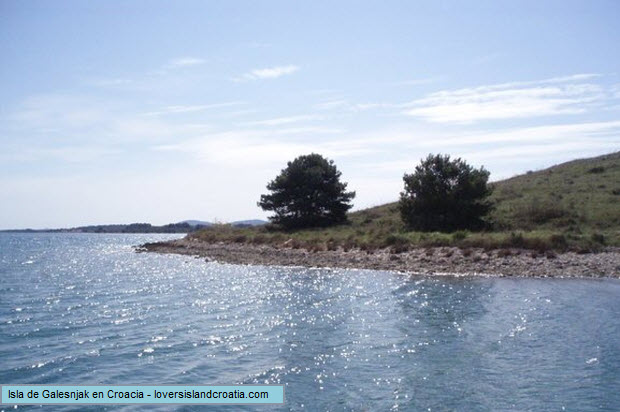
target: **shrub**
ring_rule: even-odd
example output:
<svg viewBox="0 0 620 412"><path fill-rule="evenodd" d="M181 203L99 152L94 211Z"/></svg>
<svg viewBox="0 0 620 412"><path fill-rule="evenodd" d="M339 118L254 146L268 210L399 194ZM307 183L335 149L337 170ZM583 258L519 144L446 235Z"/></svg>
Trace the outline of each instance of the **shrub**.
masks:
<svg viewBox="0 0 620 412"><path fill-rule="evenodd" d="M466 239L469 234L468 232L463 230L461 230L454 232L452 235L452 240L455 241L460 241Z"/></svg>
<svg viewBox="0 0 620 412"><path fill-rule="evenodd" d="M515 247L523 247L525 244L525 240L522 234L520 233L511 232L509 242L510 242L510 246Z"/></svg>
<svg viewBox="0 0 620 412"><path fill-rule="evenodd" d="M384 242L386 246L401 245L405 245L409 244L409 240L405 237L401 235L394 234L390 234L385 238L385 242Z"/></svg>
<svg viewBox="0 0 620 412"><path fill-rule="evenodd" d="M588 173L597 174L603 173L606 170L604 169L606 168L598 166L600 167L594 167L588 170Z"/></svg>
<svg viewBox="0 0 620 412"><path fill-rule="evenodd" d="M556 201L549 199L540 200L539 198L534 197L527 203L523 204L515 210L515 214L520 220L536 224L542 224L560 218L567 217L571 214Z"/></svg>
<svg viewBox="0 0 620 412"><path fill-rule="evenodd" d="M234 236L233 241L233 242L238 243L245 243L247 239L247 236L242 234L240 235L238 235Z"/></svg>
<svg viewBox="0 0 620 412"><path fill-rule="evenodd" d="M403 178L406 187L400 196L399 206L402 220L410 228L423 231L451 231L461 229L480 229L485 226L484 218L491 209L491 204L487 199L491 192L491 187L487 185L489 174L484 168L475 169L459 158L450 161L450 156L436 155L430 155L416 167L414 174L405 174Z"/></svg>
<svg viewBox="0 0 620 412"><path fill-rule="evenodd" d="M255 244L262 244L266 243L267 239L265 235L259 234L252 238L252 243Z"/></svg>
<svg viewBox="0 0 620 412"><path fill-rule="evenodd" d="M557 249L565 249L569 245L565 236L561 234L552 234L549 239L553 247Z"/></svg>

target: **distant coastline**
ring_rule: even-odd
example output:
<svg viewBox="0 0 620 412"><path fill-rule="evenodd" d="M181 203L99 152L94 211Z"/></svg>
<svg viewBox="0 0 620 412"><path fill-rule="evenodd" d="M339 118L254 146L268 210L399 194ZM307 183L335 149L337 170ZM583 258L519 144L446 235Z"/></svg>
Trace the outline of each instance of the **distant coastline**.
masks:
<svg viewBox="0 0 620 412"><path fill-rule="evenodd" d="M147 223L135 223L133 224L105 225L96 225L70 228L48 229L27 229L1 230L0 232L9 233L103 233L189 233L200 229L204 226L192 226L188 224L173 224L158 226L154 226Z"/></svg>
<svg viewBox="0 0 620 412"><path fill-rule="evenodd" d="M69 228L47 229L16 229L0 230L0 233L97 233L160 233L164 234L169 233L189 233L209 227L214 223L197 220L187 220L177 223L172 223L164 225L152 225L148 223L115 224L99 225L92 225ZM259 226L265 223L265 221L256 219L250 220L235 221L230 223L231 227L242 228Z"/></svg>

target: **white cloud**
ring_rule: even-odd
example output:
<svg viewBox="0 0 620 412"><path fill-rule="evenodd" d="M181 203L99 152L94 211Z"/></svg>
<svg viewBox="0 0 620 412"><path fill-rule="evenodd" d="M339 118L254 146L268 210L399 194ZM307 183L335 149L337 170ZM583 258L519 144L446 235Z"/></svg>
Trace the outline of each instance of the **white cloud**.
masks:
<svg viewBox="0 0 620 412"><path fill-rule="evenodd" d="M495 119L522 118L554 115L583 113L593 104L601 103L607 96L605 91L600 85L574 82L594 78L597 74L578 74L573 76L557 77L534 82L516 82L462 89L435 92L407 104L408 108L404 113L410 116L420 117L432 122L449 123L471 123L482 120Z"/></svg>
<svg viewBox="0 0 620 412"><path fill-rule="evenodd" d="M348 101L343 99L336 99L334 100L330 100L315 104L313 108L320 110L329 110L341 108L348 108L350 105Z"/></svg>
<svg viewBox="0 0 620 412"><path fill-rule="evenodd" d="M390 85L397 86L414 86L430 84L444 79L444 77L438 76L434 77L422 78L407 80L406 80L395 82L390 83Z"/></svg>
<svg viewBox="0 0 620 412"><path fill-rule="evenodd" d="M215 103L211 104L199 105L173 105L167 106L160 110L146 113L144 115L153 116L169 114L185 113L202 111L217 108L229 107L233 106L242 105L246 102L236 101L231 102Z"/></svg>
<svg viewBox="0 0 620 412"><path fill-rule="evenodd" d="M0 155L0 159L4 162L42 162L51 160L77 164L80 163L89 163L103 159L112 156L122 154L122 150L101 145L87 145L76 146L76 145L53 147L4 147Z"/></svg>
<svg viewBox="0 0 620 412"><path fill-rule="evenodd" d="M275 165L281 165L297 156L314 152L320 153L331 158L341 158L364 155L369 155L377 152L377 148L368 146L365 140L345 139L318 141L302 137L294 140L277 138L275 136L295 134L295 132L312 134L325 133L334 133L336 130L310 128L297 130L293 129L273 130L235 130L205 135L171 144L155 145L152 150L187 153L192 156L228 167L232 164L257 167L269 167Z"/></svg>
<svg viewBox="0 0 620 412"><path fill-rule="evenodd" d="M39 145L80 146L87 142L96 145L115 147L120 144L139 141L160 142L181 136L191 137L210 129L208 125L176 122L156 117L149 117L136 113L132 113L132 107L119 102L85 96L53 95L35 96L28 98L17 108L6 116L1 123L0 132L14 141L27 141Z"/></svg>
<svg viewBox="0 0 620 412"><path fill-rule="evenodd" d="M476 90L498 90L528 86L563 83L578 82L585 80L593 79L601 76L600 74L594 73L583 73L564 76L558 76L550 78L530 81L516 81L482 86L472 88Z"/></svg>
<svg viewBox="0 0 620 412"><path fill-rule="evenodd" d="M386 103L358 103L352 107L356 110L362 111L374 109L382 109L395 107L395 105L394 104Z"/></svg>
<svg viewBox="0 0 620 412"><path fill-rule="evenodd" d="M378 174L401 176L404 172L413 170L418 161L429 153L446 153L456 157L461 157L475 166L483 165L492 171L494 180L539 167L545 167L571 159L593 156L620 150L620 121L602 122L576 123L531 127L523 127L492 131L484 130L464 133L455 136L444 132L429 133L424 139L416 139L417 133L393 133L391 139L382 142L380 135L368 136L363 145L366 149L381 148L388 153L387 160L373 161L366 168Z"/></svg>
<svg viewBox="0 0 620 412"><path fill-rule="evenodd" d="M336 100L330 100L315 104L313 107L318 110L325 111L332 110L342 112L358 112L372 110L402 108L402 104L386 103L376 103L372 102L364 103L352 103L344 99L340 99Z"/></svg>
<svg viewBox="0 0 620 412"><path fill-rule="evenodd" d="M296 116L292 116L275 118L265 120L250 122L246 123L249 124L254 125L275 126L285 124L296 123L304 121L315 120L321 119L321 117L314 115L300 115Z"/></svg>
<svg viewBox="0 0 620 412"><path fill-rule="evenodd" d="M496 144L507 143L518 144L530 142L552 142L561 146L561 142L572 140L582 141L584 145L598 138L613 138L620 139L620 121L601 122L578 123L507 129L498 131L484 131L480 132L466 133L458 137L443 139L439 142L444 145L474 145L487 144L491 143Z"/></svg>
<svg viewBox="0 0 620 412"><path fill-rule="evenodd" d="M283 129L260 129L238 130L208 134L174 143L154 146L154 150L180 152L223 165L236 164L253 165L258 167L284 163L298 155L315 152L340 160L361 157L355 168L361 177L377 173L400 172L410 169L422 157L431 152L450 153L477 162L506 162L506 158L510 158L510 163L524 156L558 156L570 152L579 157L579 152L596 153L620 149L620 121L604 122L579 123L521 128L515 128L493 131L483 130L455 135L443 131L426 132L421 139L422 131L381 130L365 133L353 133L342 130L315 128ZM506 169L506 165L502 163L495 163L496 170ZM329 133L339 133L338 139L330 138ZM323 134L323 139L309 138ZM299 133L295 140L287 137ZM378 157L387 160L375 162ZM287 136L286 140L278 136ZM364 162L370 162L368 168Z"/></svg>
<svg viewBox="0 0 620 412"><path fill-rule="evenodd" d="M191 57L183 57L181 58L177 58L170 61L164 66L167 68L179 68L199 65L203 64L207 61L201 58Z"/></svg>
<svg viewBox="0 0 620 412"><path fill-rule="evenodd" d="M339 94L343 91L339 89L327 88L323 88L319 89L315 89L307 91L306 93L312 95L324 95L322 96L329 95Z"/></svg>
<svg viewBox="0 0 620 412"><path fill-rule="evenodd" d="M301 69L295 65L288 65L286 66L278 66L267 68L260 69L256 69L244 74L239 78L233 78L234 81L252 80L265 79L272 79L280 77L285 75L289 75Z"/></svg>
<svg viewBox="0 0 620 412"><path fill-rule="evenodd" d="M271 134L278 135L305 134L341 134L345 133L346 129L323 127L312 127L304 127L286 128L274 130L270 131Z"/></svg>
<svg viewBox="0 0 620 412"><path fill-rule="evenodd" d="M153 150L160 151L183 152L211 162L227 166L232 164L259 166L263 166L275 162L282 162L304 153L312 151L310 145L302 143L288 142L281 142L272 139L267 140L265 135L258 131L231 131L211 134L198 138L188 139L179 143L154 146Z"/></svg>
<svg viewBox="0 0 620 412"><path fill-rule="evenodd" d="M465 158L478 163L514 160L525 157L529 157L530 161L534 157L544 157L549 158L549 155L570 154L569 158L580 158L589 156L591 152L607 153L611 150L618 147L618 141L614 142L604 142L590 141L586 142L578 141L565 142L561 145L554 143L520 145L517 147L501 147L465 152L459 155Z"/></svg>

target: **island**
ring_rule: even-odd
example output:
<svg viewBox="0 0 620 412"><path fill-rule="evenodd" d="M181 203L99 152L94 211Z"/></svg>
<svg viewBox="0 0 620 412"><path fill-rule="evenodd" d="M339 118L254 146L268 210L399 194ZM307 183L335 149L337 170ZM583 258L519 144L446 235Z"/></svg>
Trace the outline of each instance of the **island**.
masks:
<svg viewBox="0 0 620 412"><path fill-rule="evenodd" d="M197 256L221 263L370 269L435 274L478 274L508 276L574 277L620 277L620 152L592 158L576 160L491 183L493 208L489 215L494 226L480 231L426 232L407 230L399 215L397 202L349 213L346 223L328 227L286 230L268 225L241 227L230 225L212 225L193 232L181 239L143 244L136 249L142 252L176 253Z"/></svg>

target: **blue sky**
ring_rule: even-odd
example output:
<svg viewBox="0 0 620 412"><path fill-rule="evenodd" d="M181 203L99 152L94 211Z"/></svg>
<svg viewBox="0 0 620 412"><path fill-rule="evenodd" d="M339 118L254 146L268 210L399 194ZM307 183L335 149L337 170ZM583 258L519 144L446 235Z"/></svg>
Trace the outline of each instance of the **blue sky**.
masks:
<svg viewBox="0 0 620 412"><path fill-rule="evenodd" d="M0 228L63 227L89 224L143 222L161 224L187 219L226 221L267 216L255 205L266 184L295 156L316 151L334 160L356 194L356 210L398 199L403 177L428 153L448 153L489 169L493 181L567 160L620 150L620 3L616 1L460 1L304 2L264 1L56 1L0 1Z"/></svg>

